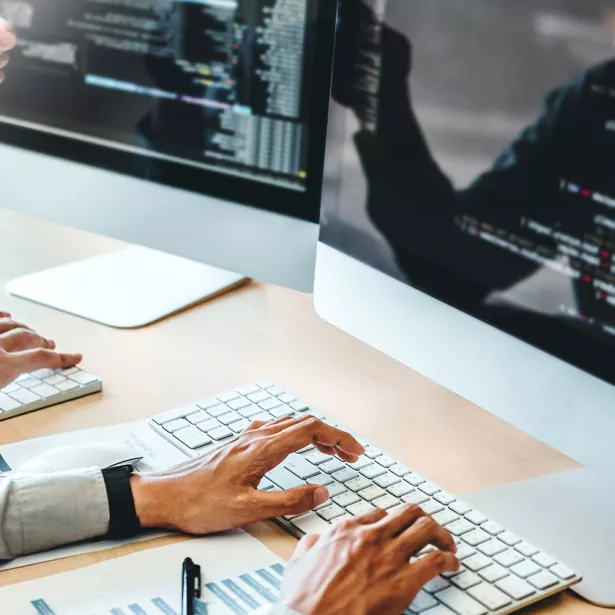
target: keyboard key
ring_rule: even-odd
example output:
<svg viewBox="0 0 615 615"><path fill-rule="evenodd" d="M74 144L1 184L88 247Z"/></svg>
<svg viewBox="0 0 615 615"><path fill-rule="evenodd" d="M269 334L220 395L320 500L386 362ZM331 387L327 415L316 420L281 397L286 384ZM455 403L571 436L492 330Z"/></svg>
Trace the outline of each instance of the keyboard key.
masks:
<svg viewBox="0 0 615 615"><path fill-rule="evenodd" d="M24 405L40 401L41 399L39 396L27 389L21 389L10 394L10 396L19 402Z"/></svg>
<svg viewBox="0 0 615 615"><path fill-rule="evenodd" d="M261 409L257 405L253 404L249 404L249 405L242 408L237 412L245 418L249 419L254 416L261 413Z"/></svg>
<svg viewBox="0 0 615 615"><path fill-rule="evenodd" d="M259 414L253 415L250 419L251 422L265 422L265 423L273 421L273 417L269 414L267 412L261 411Z"/></svg>
<svg viewBox="0 0 615 615"><path fill-rule="evenodd" d="M319 474L319 468L300 455L296 454L291 454L283 464L284 467L303 480L313 477Z"/></svg>
<svg viewBox="0 0 615 615"><path fill-rule="evenodd" d="M333 478L337 481L343 483L349 481L358 477L359 475L354 471L348 468L346 468L333 474Z"/></svg>
<svg viewBox="0 0 615 615"><path fill-rule="evenodd" d="M216 419L209 418L205 421L197 423L198 428L205 432L221 427L221 425Z"/></svg>
<svg viewBox="0 0 615 615"><path fill-rule="evenodd" d="M496 587L504 592L515 600L522 600L534 594L535 590L525 581L515 576L510 575L496 583Z"/></svg>
<svg viewBox="0 0 615 615"><path fill-rule="evenodd" d="M404 466L400 464L395 464L389 468L390 471L397 476L402 477L403 477L411 473L411 470Z"/></svg>
<svg viewBox="0 0 615 615"><path fill-rule="evenodd" d="M524 561L510 567L511 572L522 578L526 578L536 574L542 571L542 569L539 565L529 559Z"/></svg>
<svg viewBox="0 0 615 615"><path fill-rule="evenodd" d="M491 539L491 536L485 532L479 529L476 529L472 531L462 535L462 539L468 544L475 547Z"/></svg>
<svg viewBox="0 0 615 615"><path fill-rule="evenodd" d="M61 375L57 374L53 374L53 375L43 379L44 382L53 386L57 385L61 382L65 382L69 379Z"/></svg>
<svg viewBox="0 0 615 615"><path fill-rule="evenodd" d="M377 498L384 496L386 493L383 489L375 485L369 487L358 492L359 496L367 501L371 501Z"/></svg>
<svg viewBox="0 0 615 615"><path fill-rule="evenodd" d="M440 491L440 492L434 495L434 500L435 499L443 505L448 506L454 502L456 498L449 493L444 491Z"/></svg>
<svg viewBox="0 0 615 615"><path fill-rule="evenodd" d="M437 577L429 582L424 586L424 590L432 594L447 588L450 587L450 582L442 577Z"/></svg>
<svg viewBox="0 0 615 615"><path fill-rule="evenodd" d="M30 376L37 379L42 380L49 377L54 377L58 375L51 369L43 368L30 372Z"/></svg>
<svg viewBox="0 0 615 615"><path fill-rule="evenodd" d="M361 499L356 493L347 491L339 496L333 498L334 502L340 506L344 507L344 508L350 505L361 501Z"/></svg>
<svg viewBox="0 0 615 615"><path fill-rule="evenodd" d="M319 451L315 451L305 456L307 460L311 463L315 465L319 465L328 461L332 459L331 456L327 455Z"/></svg>
<svg viewBox="0 0 615 615"><path fill-rule="evenodd" d="M455 585L461 589L465 590L477 584L481 583L481 579L474 573L468 570L464 570L464 571L452 578L451 582Z"/></svg>
<svg viewBox="0 0 615 615"><path fill-rule="evenodd" d="M429 615L454 615L453 611L452 611L447 607L442 604L439 604L439 605L429 610Z"/></svg>
<svg viewBox="0 0 615 615"><path fill-rule="evenodd" d="M401 503L398 499L389 494L385 494L385 495L376 499L372 501L372 504L379 508L384 510L388 510Z"/></svg>
<svg viewBox="0 0 615 615"><path fill-rule="evenodd" d="M199 409L207 410L212 407L221 405L219 400L215 398L206 398L196 403L196 407L197 405Z"/></svg>
<svg viewBox="0 0 615 615"><path fill-rule="evenodd" d="M209 415L214 418L217 418L229 412L228 406L222 404L218 404L209 408L206 410Z"/></svg>
<svg viewBox="0 0 615 615"><path fill-rule="evenodd" d="M65 392L79 387L79 385L71 380L65 379L65 381L64 382L60 382L55 385L60 391Z"/></svg>
<svg viewBox="0 0 615 615"><path fill-rule="evenodd" d="M17 383L13 382L0 390L2 393L6 393L7 394L20 389L20 387Z"/></svg>
<svg viewBox="0 0 615 615"><path fill-rule="evenodd" d="M468 545L462 543L458 546L456 556L461 561L475 554L476 550Z"/></svg>
<svg viewBox="0 0 615 615"><path fill-rule="evenodd" d="M482 529L493 536L497 536L504 532L504 528L492 521L488 521L481 525L481 530ZM508 545L511 546L513 545Z"/></svg>
<svg viewBox="0 0 615 615"><path fill-rule="evenodd" d="M355 492L357 492L367 488L371 485L371 482L363 476L357 476L357 477L345 483L344 483L346 488Z"/></svg>
<svg viewBox="0 0 615 615"><path fill-rule="evenodd" d="M436 597L443 603L459 615L484 615L488 612L481 604L470 596L455 587L450 587L436 594Z"/></svg>
<svg viewBox="0 0 615 615"><path fill-rule="evenodd" d="M30 389L43 383L40 379L30 377L19 381L20 386L27 389Z"/></svg>
<svg viewBox="0 0 615 615"><path fill-rule="evenodd" d="M206 412L201 410L197 410L197 411L185 416L185 419L194 425L212 420L210 416Z"/></svg>
<svg viewBox="0 0 615 615"><path fill-rule="evenodd" d="M422 504L429 501L429 499L423 492L415 491L401 498L404 503L409 504L421 505Z"/></svg>
<svg viewBox="0 0 615 615"><path fill-rule="evenodd" d="M410 493L415 490L408 484L404 482L400 482L388 488L388 490L393 496L397 497L401 497Z"/></svg>
<svg viewBox="0 0 615 615"><path fill-rule="evenodd" d="M412 473L405 476L404 475L404 480L413 486L416 487L426 482L426 480L421 476L415 473Z"/></svg>
<svg viewBox="0 0 615 615"><path fill-rule="evenodd" d="M42 384L32 388L31 391L38 395L42 398L49 398L59 394L61 392L56 388L46 383L42 383Z"/></svg>
<svg viewBox="0 0 615 615"><path fill-rule="evenodd" d="M480 571L479 575L489 582L494 583L510 575L509 574L508 570L498 564L492 564L492 565Z"/></svg>
<svg viewBox="0 0 615 615"><path fill-rule="evenodd" d="M541 566L545 568L550 568L554 565L558 563L557 561L550 556L546 554L541 552L533 556L532 559Z"/></svg>
<svg viewBox="0 0 615 615"><path fill-rule="evenodd" d="M229 412L218 417L218 421L224 425L229 425L234 422L242 420L242 416L235 412Z"/></svg>
<svg viewBox="0 0 615 615"><path fill-rule="evenodd" d="M58 370L56 370L56 373L58 373L64 376L68 376L78 372L81 371L76 367L71 367L73 368L69 368Z"/></svg>
<svg viewBox="0 0 615 615"><path fill-rule="evenodd" d="M287 416L291 416L295 414L293 410L288 408L287 406L281 406L270 410L270 414L276 419L281 418Z"/></svg>
<svg viewBox="0 0 615 615"><path fill-rule="evenodd" d="M251 425L251 421L250 421L246 419L241 420L233 423L229 426L237 435L245 430Z"/></svg>
<svg viewBox="0 0 615 615"><path fill-rule="evenodd" d="M430 515L434 515L439 512L444 511L444 506L438 502L434 500L430 500L421 505L421 507L426 514ZM454 519L458 518L456 515ZM449 512L448 510L444 512Z"/></svg>
<svg viewBox="0 0 615 615"><path fill-rule="evenodd" d="M475 526L463 518L457 521L450 524L446 529L451 533L456 536L460 536L471 531L475 530Z"/></svg>
<svg viewBox="0 0 615 615"><path fill-rule="evenodd" d="M329 475L319 472L316 475L307 479L307 483L312 484L318 484L324 486L326 486L331 483L335 481Z"/></svg>
<svg viewBox="0 0 615 615"><path fill-rule="evenodd" d="M563 580L568 580L574 578L576 575L574 571L562 564L557 564L549 569L550 571L558 577Z"/></svg>
<svg viewBox="0 0 615 615"><path fill-rule="evenodd" d="M373 460L382 455L382 453L376 449L370 446L367 446L364 455L369 458Z"/></svg>
<svg viewBox="0 0 615 615"><path fill-rule="evenodd" d="M253 384L251 384L238 389L237 390L238 393L244 396L247 396L256 393L260 391L260 389L257 385Z"/></svg>
<svg viewBox="0 0 615 615"><path fill-rule="evenodd" d="M220 402L227 403L231 401L240 397L240 394L236 391L232 390L234 391L229 391L216 395L217 398Z"/></svg>
<svg viewBox="0 0 615 615"><path fill-rule="evenodd" d="M515 544L515 549L523 555L527 557L531 557L539 553L539 549L530 544L526 542L522 542L516 545Z"/></svg>
<svg viewBox="0 0 615 615"><path fill-rule="evenodd" d="M388 469L393 466L396 465L396 461L386 455L382 455L376 458L376 462L383 467L387 469Z"/></svg>
<svg viewBox="0 0 615 615"><path fill-rule="evenodd" d="M365 456L361 456L357 462L347 464L349 468L354 469L352 470L358 471L372 464L372 460Z"/></svg>
<svg viewBox="0 0 615 615"><path fill-rule="evenodd" d="M492 557L507 550L507 546L503 543L496 539L493 539L478 546L478 550L487 556Z"/></svg>
<svg viewBox="0 0 615 615"><path fill-rule="evenodd" d="M213 439L219 441L223 440L229 437L234 435L231 430L224 426L219 427L214 429L207 432L208 435Z"/></svg>
<svg viewBox="0 0 615 615"><path fill-rule="evenodd" d="M259 406L264 410L269 411L275 408L279 407L283 405L277 398L270 398L258 403Z"/></svg>
<svg viewBox="0 0 615 615"><path fill-rule="evenodd" d="M421 590L412 603L409 608L412 613L421 613L438 605L438 602L430 595L426 592Z"/></svg>
<svg viewBox="0 0 615 615"><path fill-rule="evenodd" d="M512 549L508 549L508 550L497 555L493 558L495 562L499 563L499 564L508 568L525 560L517 551Z"/></svg>
<svg viewBox="0 0 615 615"><path fill-rule="evenodd" d="M277 396L279 400L286 404L290 404L292 402L297 400L296 396L293 395L288 393L286 393L282 395Z"/></svg>
<svg viewBox="0 0 615 615"><path fill-rule="evenodd" d="M316 512L310 512L292 520L291 523L301 531L306 534L321 534L329 530L330 524L321 517Z"/></svg>
<svg viewBox="0 0 615 615"><path fill-rule="evenodd" d="M377 477L386 473L385 469L377 464L372 464L368 466L359 471L362 475L371 480Z"/></svg>
<svg viewBox="0 0 615 615"><path fill-rule="evenodd" d="M491 559L482 554L478 553L464 560L464 566L473 572L477 572L487 567L492 563Z"/></svg>
<svg viewBox="0 0 615 615"><path fill-rule="evenodd" d="M277 397L281 395L286 394L285 393L284 389L280 388L281 387L275 385L271 387L267 387L267 392L271 395Z"/></svg>
<svg viewBox="0 0 615 615"><path fill-rule="evenodd" d="M345 464L337 458L333 458L328 461L320 465L319 468L322 472L329 474L345 469Z"/></svg>
<svg viewBox="0 0 615 615"><path fill-rule="evenodd" d="M317 514L327 521L330 521L335 518L346 514L345 510L339 506L333 503L323 508L319 509Z"/></svg>
<svg viewBox="0 0 615 615"><path fill-rule="evenodd" d="M0 410L4 412L8 412L16 409L21 407L23 405L18 401L1 392L0 395Z"/></svg>
<svg viewBox="0 0 615 615"><path fill-rule="evenodd" d="M475 524L476 525L480 525L488 521L487 517L481 513L473 510L466 514L466 519Z"/></svg>
<svg viewBox="0 0 615 615"><path fill-rule="evenodd" d="M248 395L247 398L250 401L256 404L258 404L268 399L271 399L271 397L267 392L263 391L258 391L258 392Z"/></svg>
<svg viewBox="0 0 615 615"><path fill-rule="evenodd" d="M283 490L287 490L304 485L306 483L288 470L281 466L278 466L266 474L266 477Z"/></svg>
<svg viewBox="0 0 615 615"><path fill-rule="evenodd" d="M374 483L383 488L387 488L395 484L401 483L401 478L389 472L388 472L374 479Z"/></svg>
<svg viewBox="0 0 615 615"><path fill-rule="evenodd" d="M498 535L498 539L506 544L511 547L513 547L523 541L520 538L511 532L506 531Z"/></svg>
<svg viewBox="0 0 615 615"><path fill-rule="evenodd" d="M74 381L81 385L86 385L98 381L98 377L95 376L86 372L81 371L70 375L69 378Z"/></svg>
<svg viewBox="0 0 615 615"><path fill-rule="evenodd" d="M243 397L239 397L230 401L226 405L232 410L238 410L246 407L250 405L250 401Z"/></svg>
<svg viewBox="0 0 615 615"><path fill-rule="evenodd" d="M194 404L190 404L185 406L168 411L158 415L153 418L153 421L161 425L174 420L182 418L199 410L199 408ZM59 384L57 388L61 388Z"/></svg>
<svg viewBox="0 0 615 615"><path fill-rule="evenodd" d="M266 491L271 490L274 486L274 485L268 478L264 477L259 484L258 487L259 490Z"/></svg>
<svg viewBox="0 0 615 615"><path fill-rule="evenodd" d="M480 602L490 610L495 611L505 607L511 603L511 599L505 594L498 589L486 583L482 583L469 589L467 593Z"/></svg>
<svg viewBox="0 0 615 615"><path fill-rule="evenodd" d="M174 433L176 431L190 427L190 423L183 418L168 422L163 425L164 429L170 433Z"/></svg>
<svg viewBox="0 0 615 615"><path fill-rule="evenodd" d="M459 519L458 515L447 509L443 510L443 511L433 514L433 518L439 525L444 526L455 521Z"/></svg>
<svg viewBox="0 0 615 615"><path fill-rule="evenodd" d="M550 572L543 569L542 571L528 578L528 582L538 589L541 590L545 590L551 587L558 585L560 581L557 577Z"/></svg>
<svg viewBox="0 0 615 615"><path fill-rule="evenodd" d="M351 505L346 508L347 512L351 514L356 517L360 516L367 513L375 511L377 509L373 505L365 501L361 501Z"/></svg>
<svg viewBox="0 0 615 615"><path fill-rule="evenodd" d="M421 491L429 496L433 496L434 495L440 491L440 488L433 484L428 482L424 482L418 487Z"/></svg>
<svg viewBox="0 0 615 615"><path fill-rule="evenodd" d="M332 498L347 492L346 487L342 484L334 481L326 485L329 493Z"/></svg>
<svg viewBox="0 0 615 615"><path fill-rule="evenodd" d="M289 405L291 408L297 412L305 412L309 410L309 408L308 404L307 404L301 400L295 400L297 401L290 402Z"/></svg>
<svg viewBox="0 0 615 615"><path fill-rule="evenodd" d="M459 500L456 501L450 505L451 510L455 512L460 515L464 515L471 510L471 507Z"/></svg>
<svg viewBox="0 0 615 615"><path fill-rule="evenodd" d="M174 437L191 449L196 449L211 443L211 439L204 433L195 426L190 426L173 433Z"/></svg>
<svg viewBox="0 0 615 615"><path fill-rule="evenodd" d="M351 514L346 513L343 515L335 518L330 521L331 525L335 525L343 521L350 521L354 520L354 516L353 518Z"/></svg>

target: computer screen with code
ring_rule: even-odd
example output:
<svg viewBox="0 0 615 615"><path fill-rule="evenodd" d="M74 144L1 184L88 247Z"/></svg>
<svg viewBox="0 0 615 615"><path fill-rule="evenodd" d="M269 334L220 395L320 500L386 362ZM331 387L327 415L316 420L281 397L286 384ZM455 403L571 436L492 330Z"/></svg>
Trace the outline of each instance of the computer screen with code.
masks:
<svg viewBox="0 0 615 615"><path fill-rule="evenodd" d="M0 15L14 22L20 42L11 59L11 69L0 95L0 121L89 142L139 155L134 159L137 175L154 180L159 172L157 162L162 160L301 192L308 190L311 148L321 145L311 141L311 129L315 128L314 81L319 77L316 56L320 1L311 0L0 0Z"/></svg>

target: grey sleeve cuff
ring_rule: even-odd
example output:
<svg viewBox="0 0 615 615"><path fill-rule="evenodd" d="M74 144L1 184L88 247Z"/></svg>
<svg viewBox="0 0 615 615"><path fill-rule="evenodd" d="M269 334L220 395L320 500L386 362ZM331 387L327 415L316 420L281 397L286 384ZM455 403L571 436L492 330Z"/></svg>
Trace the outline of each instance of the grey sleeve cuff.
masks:
<svg viewBox="0 0 615 615"><path fill-rule="evenodd" d="M0 475L0 560L5 560L107 534L109 522L109 507L105 484L101 471L96 468L86 469L52 474L36 475L14 474Z"/></svg>

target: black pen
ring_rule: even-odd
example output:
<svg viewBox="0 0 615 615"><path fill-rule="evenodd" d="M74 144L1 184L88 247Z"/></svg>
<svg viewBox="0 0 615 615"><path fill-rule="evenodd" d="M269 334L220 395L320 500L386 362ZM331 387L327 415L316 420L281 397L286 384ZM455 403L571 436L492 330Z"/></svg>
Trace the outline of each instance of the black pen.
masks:
<svg viewBox="0 0 615 615"><path fill-rule="evenodd" d="M193 562L190 558L185 558L182 569L182 615L195 615L194 603L195 605L195 599L201 598L201 568Z"/></svg>

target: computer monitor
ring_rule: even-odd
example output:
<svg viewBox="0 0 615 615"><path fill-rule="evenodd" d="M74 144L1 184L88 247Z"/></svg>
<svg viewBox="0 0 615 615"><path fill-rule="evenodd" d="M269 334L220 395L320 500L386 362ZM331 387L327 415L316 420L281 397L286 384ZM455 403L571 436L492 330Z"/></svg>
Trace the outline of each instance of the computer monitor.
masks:
<svg viewBox="0 0 615 615"><path fill-rule="evenodd" d="M599 504L599 492L615 493L608 480L615 477L613 438L615 431L615 300L615 12L612 1L494 0L344 0L341 6L324 182L321 234L317 262L315 301L320 316L555 448L602 476L588 493L580 475L570 492L560 492L562 509L577 494L588 504L581 510L574 504L576 522L542 500L530 519L516 518L521 505L487 511L536 541L578 566L587 579L584 591L590 599L615 606L612 582L599 583L606 545L615 546L615 535L600 507L615 515L615 499ZM603 530L592 547L593 538L578 535L589 527ZM613 563L607 571L615 579Z"/></svg>
<svg viewBox="0 0 615 615"><path fill-rule="evenodd" d="M6 171L2 178L2 206L301 290L312 290L336 11L335 3L321 0L0 0L0 14L14 23L19 40L0 93L0 164Z"/></svg>

